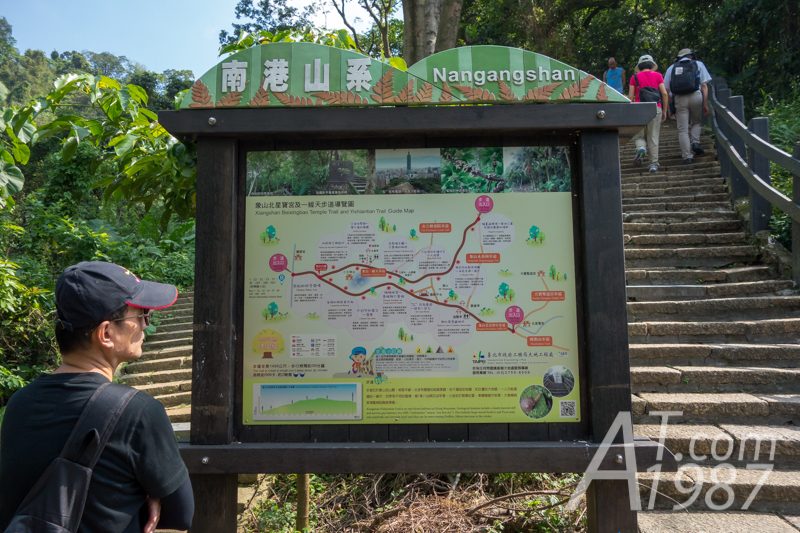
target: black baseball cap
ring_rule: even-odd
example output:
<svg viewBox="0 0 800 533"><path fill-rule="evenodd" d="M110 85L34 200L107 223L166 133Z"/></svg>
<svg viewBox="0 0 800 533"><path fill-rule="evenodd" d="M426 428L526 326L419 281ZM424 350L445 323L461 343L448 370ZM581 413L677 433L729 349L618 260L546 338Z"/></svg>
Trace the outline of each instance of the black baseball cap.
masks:
<svg viewBox="0 0 800 533"><path fill-rule="evenodd" d="M65 269L56 282L55 297L59 323L69 331L89 326L118 310L126 304L145 309L161 309L171 306L177 300L178 292L175 286L141 280L124 267L108 262L93 261L76 264Z"/></svg>

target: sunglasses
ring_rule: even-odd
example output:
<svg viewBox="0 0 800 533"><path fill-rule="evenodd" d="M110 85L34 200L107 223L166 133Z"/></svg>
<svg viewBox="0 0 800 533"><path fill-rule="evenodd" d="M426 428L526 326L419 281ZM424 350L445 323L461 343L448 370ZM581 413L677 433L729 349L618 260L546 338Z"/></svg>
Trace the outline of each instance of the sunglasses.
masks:
<svg viewBox="0 0 800 533"><path fill-rule="evenodd" d="M112 320L109 322L121 321L131 319L136 319L143 318L146 327L148 327L151 319L151 315L148 310L148 312L138 315L124 317Z"/></svg>

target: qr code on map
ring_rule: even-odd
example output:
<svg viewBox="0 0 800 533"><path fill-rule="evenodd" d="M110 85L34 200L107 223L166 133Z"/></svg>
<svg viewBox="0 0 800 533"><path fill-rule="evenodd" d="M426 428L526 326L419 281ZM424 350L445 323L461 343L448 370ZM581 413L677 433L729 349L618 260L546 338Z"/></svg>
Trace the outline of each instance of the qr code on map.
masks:
<svg viewBox="0 0 800 533"><path fill-rule="evenodd" d="M559 401L560 418L573 418L577 417L576 408L576 401L572 400L573 401Z"/></svg>

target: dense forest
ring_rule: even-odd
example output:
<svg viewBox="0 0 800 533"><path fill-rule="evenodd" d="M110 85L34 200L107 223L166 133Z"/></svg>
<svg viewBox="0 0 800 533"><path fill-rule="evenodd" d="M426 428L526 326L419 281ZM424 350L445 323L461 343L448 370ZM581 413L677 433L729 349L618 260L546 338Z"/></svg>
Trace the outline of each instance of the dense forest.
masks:
<svg viewBox="0 0 800 533"><path fill-rule="evenodd" d="M156 111L170 108L200 73L183 70L151 71L133 59L104 52L18 50L10 23L0 15L0 419L7 398L37 375L59 364L53 331L55 279L66 266L86 259L119 262L144 278L172 283L184 288L193 286L194 260L195 145L177 141L158 125ZM662 74L680 48L692 47L714 76L724 76L735 94L745 95L747 117L770 116L772 142L788 152L800 139L800 6L793 0L454 0L373 0L354 0L365 9L373 26L366 32L354 31L354 12L341 1L309 3L297 9L283 0L240 0L234 11L235 25L220 30L220 54L268 42L301 40L352 49L399 66L451 46L488 45L519 47L549 55L600 77L610 55L631 73L640 54L653 54ZM568 160L565 153L544 154L532 151L520 154L518 163L504 170L484 161L488 173L507 174L509 186L542 190L567 190L568 177L552 174L540 157ZM572 479L553 481L541 476L491 477L478 474L466 477L461 483L499 494L520 485L564 488ZM278 500L265 502L257 516L264 531L288 530L294 485L286 482ZM360 475L347 478L351 487L387 499L397 496L402 480L387 477L373 482ZM267 182L249 183L254 192L277 190L289 181L276 155L261 154L258 163L270 173ZM787 216L776 211L771 224L776 238L789 247L791 224ZM336 486L326 476L312 476L312 489L330 497ZM774 168L773 184L791 197L791 175ZM313 179L319 163L296 157L291 163ZM335 29L313 27L312 19L324 11ZM546 514L554 524L565 517L555 511ZM429 19L431 5L440 6L433 25ZM460 179L455 162L448 171L451 179ZM313 506L312 520L327 511ZM434 487L438 480L418 484ZM489 182L476 185L487 191Z"/></svg>

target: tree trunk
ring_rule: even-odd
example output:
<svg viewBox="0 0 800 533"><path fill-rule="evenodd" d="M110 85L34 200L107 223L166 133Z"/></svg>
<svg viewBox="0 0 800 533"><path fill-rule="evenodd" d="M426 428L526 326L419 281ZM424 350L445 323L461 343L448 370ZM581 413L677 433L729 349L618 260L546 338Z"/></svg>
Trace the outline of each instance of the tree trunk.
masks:
<svg viewBox="0 0 800 533"><path fill-rule="evenodd" d="M365 191L365 194L370 195L375 194L376 184L376 154L375 149L368 149L366 159L367 171Z"/></svg>
<svg viewBox="0 0 800 533"><path fill-rule="evenodd" d="M436 40L435 53L456 47L458 36L459 26L464 0L443 0L440 16L438 34Z"/></svg>
<svg viewBox="0 0 800 533"><path fill-rule="evenodd" d="M309 527L309 502L310 498L309 489L309 474L297 474L297 510L295 531L303 531Z"/></svg>
<svg viewBox="0 0 800 533"><path fill-rule="evenodd" d="M404 20L404 59L409 66L434 53L456 47L460 18L464 0L403 0Z"/></svg>

